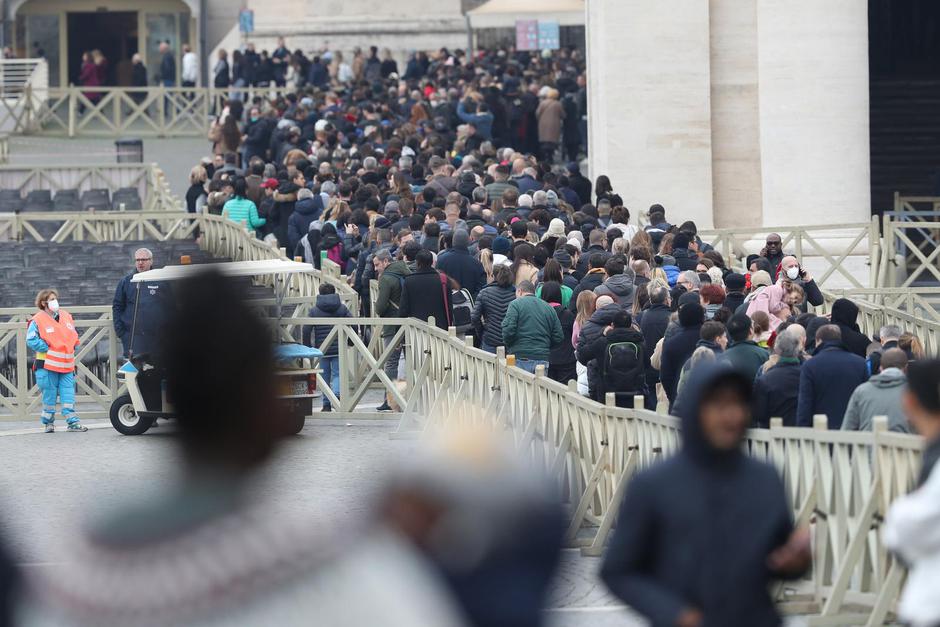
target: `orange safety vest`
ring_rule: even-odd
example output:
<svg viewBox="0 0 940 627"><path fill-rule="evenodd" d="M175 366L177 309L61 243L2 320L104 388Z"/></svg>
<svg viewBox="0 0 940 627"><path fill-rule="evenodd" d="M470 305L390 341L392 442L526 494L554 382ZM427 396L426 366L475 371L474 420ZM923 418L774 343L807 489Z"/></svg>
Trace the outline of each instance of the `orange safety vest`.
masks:
<svg viewBox="0 0 940 627"><path fill-rule="evenodd" d="M39 335L48 346L48 350L44 353L37 353L36 360L44 360L44 368L53 372L66 373L72 372L75 367L75 359L74 350L80 340L70 313L60 309L58 320L44 311L39 312L30 320L36 323Z"/></svg>

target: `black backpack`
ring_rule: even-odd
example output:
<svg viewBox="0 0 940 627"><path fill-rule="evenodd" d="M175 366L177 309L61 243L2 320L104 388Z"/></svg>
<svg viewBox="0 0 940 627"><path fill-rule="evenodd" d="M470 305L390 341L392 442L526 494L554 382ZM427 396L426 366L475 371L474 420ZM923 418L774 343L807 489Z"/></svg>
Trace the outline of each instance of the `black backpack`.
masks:
<svg viewBox="0 0 940 627"><path fill-rule="evenodd" d="M616 393L642 393L645 385L644 345L633 342L615 342L608 345L604 357L603 370L605 391Z"/></svg>

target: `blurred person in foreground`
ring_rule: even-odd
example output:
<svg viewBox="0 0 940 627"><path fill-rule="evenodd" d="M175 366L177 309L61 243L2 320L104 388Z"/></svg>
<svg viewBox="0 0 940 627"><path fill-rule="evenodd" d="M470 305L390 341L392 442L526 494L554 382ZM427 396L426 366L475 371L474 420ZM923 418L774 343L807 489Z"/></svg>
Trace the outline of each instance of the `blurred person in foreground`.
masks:
<svg viewBox="0 0 940 627"><path fill-rule="evenodd" d="M937 590L940 579L940 472L936 463L940 455L940 359L911 362L907 370L908 386L902 397L902 404L912 427L926 439L922 468L915 489L892 504L887 514L883 530L883 539L886 547L898 555L910 570L898 607L899 619L914 627L928 627L940 624L940 595Z"/></svg>
<svg viewBox="0 0 940 627"><path fill-rule="evenodd" d="M751 382L724 363L696 368L682 394L682 449L674 456L637 475L627 488L615 531L600 574L615 595L650 620L654 626L747 625L751 627L777 625L782 623L768 589L772 580L799 577L810 565L810 544L807 530L794 531L783 484L774 467L744 455L741 445L750 423Z"/></svg>
<svg viewBox="0 0 940 627"><path fill-rule="evenodd" d="M88 534L72 534L63 564L51 573L43 569L32 582L33 594L20 610L22 625L76 625L102 627L122 625L332 625L457 626L463 624L436 573L401 535L391 531L355 529L342 537L330 533L325 520L277 515L253 500L247 485L272 457L285 429L276 398L275 371L271 333L229 280L209 270L179 285L179 305L169 325L162 363L168 373L167 390L177 409L183 466L178 486L112 514Z"/></svg>
<svg viewBox="0 0 940 627"><path fill-rule="evenodd" d="M535 627L544 623L543 610L558 561L565 527L565 516L554 489L520 459L511 442L500 439L503 435L483 428L460 428L443 431L436 439L409 456L398 470L394 470L379 511L384 524L411 540L416 548L436 567L470 625L493 627ZM421 625L430 627L435 622L428 620Z"/></svg>

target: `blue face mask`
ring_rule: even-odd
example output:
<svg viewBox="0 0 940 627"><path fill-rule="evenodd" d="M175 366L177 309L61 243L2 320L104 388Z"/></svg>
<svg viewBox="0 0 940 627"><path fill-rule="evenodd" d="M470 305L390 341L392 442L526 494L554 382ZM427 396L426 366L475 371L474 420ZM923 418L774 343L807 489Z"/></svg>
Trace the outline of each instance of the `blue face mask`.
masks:
<svg viewBox="0 0 940 627"><path fill-rule="evenodd" d="M257 122L258 118L257 116L252 116L250 119L251 122Z"/></svg>

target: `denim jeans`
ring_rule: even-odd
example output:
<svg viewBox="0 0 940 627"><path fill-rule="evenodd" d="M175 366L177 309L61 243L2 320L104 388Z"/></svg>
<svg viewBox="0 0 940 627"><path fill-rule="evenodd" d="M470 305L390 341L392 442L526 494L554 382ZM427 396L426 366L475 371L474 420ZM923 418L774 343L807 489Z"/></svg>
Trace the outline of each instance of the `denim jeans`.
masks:
<svg viewBox="0 0 940 627"><path fill-rule="evenodd" d="M526 371L535 374L536 368L540 365L544 366L547 375L549 363L547 360L540 360L522 359L516 358L516 365Z"/></svg>
<svg viewBox="0 0 940 627"><path fill-rule="evenodd" d="M331 390L338 399L340 395L340 377L339 356L323 356L319 361L322 372L323 379L328 382ZM330 401L324 394L322 403L324 407L331 407Z"/></svg>
<svg viewBox="0 0 940 627"><path fill-rule="evenodd" d="M402 352L402 344L400 340L395 347L390 353L388 358L384 366L384 370L387 376L393 381L398 380L399 364ZM393 338L393 336L388 336L383 338L386 348Z"/></svg>
<svg viewBox="0 0 940 627"><path fill-rule="evenodd" d="M484 341L484 342L481 343L481 349L487 352L492 354L496 354L497 347L493 346L489 344Z"/></svg>

